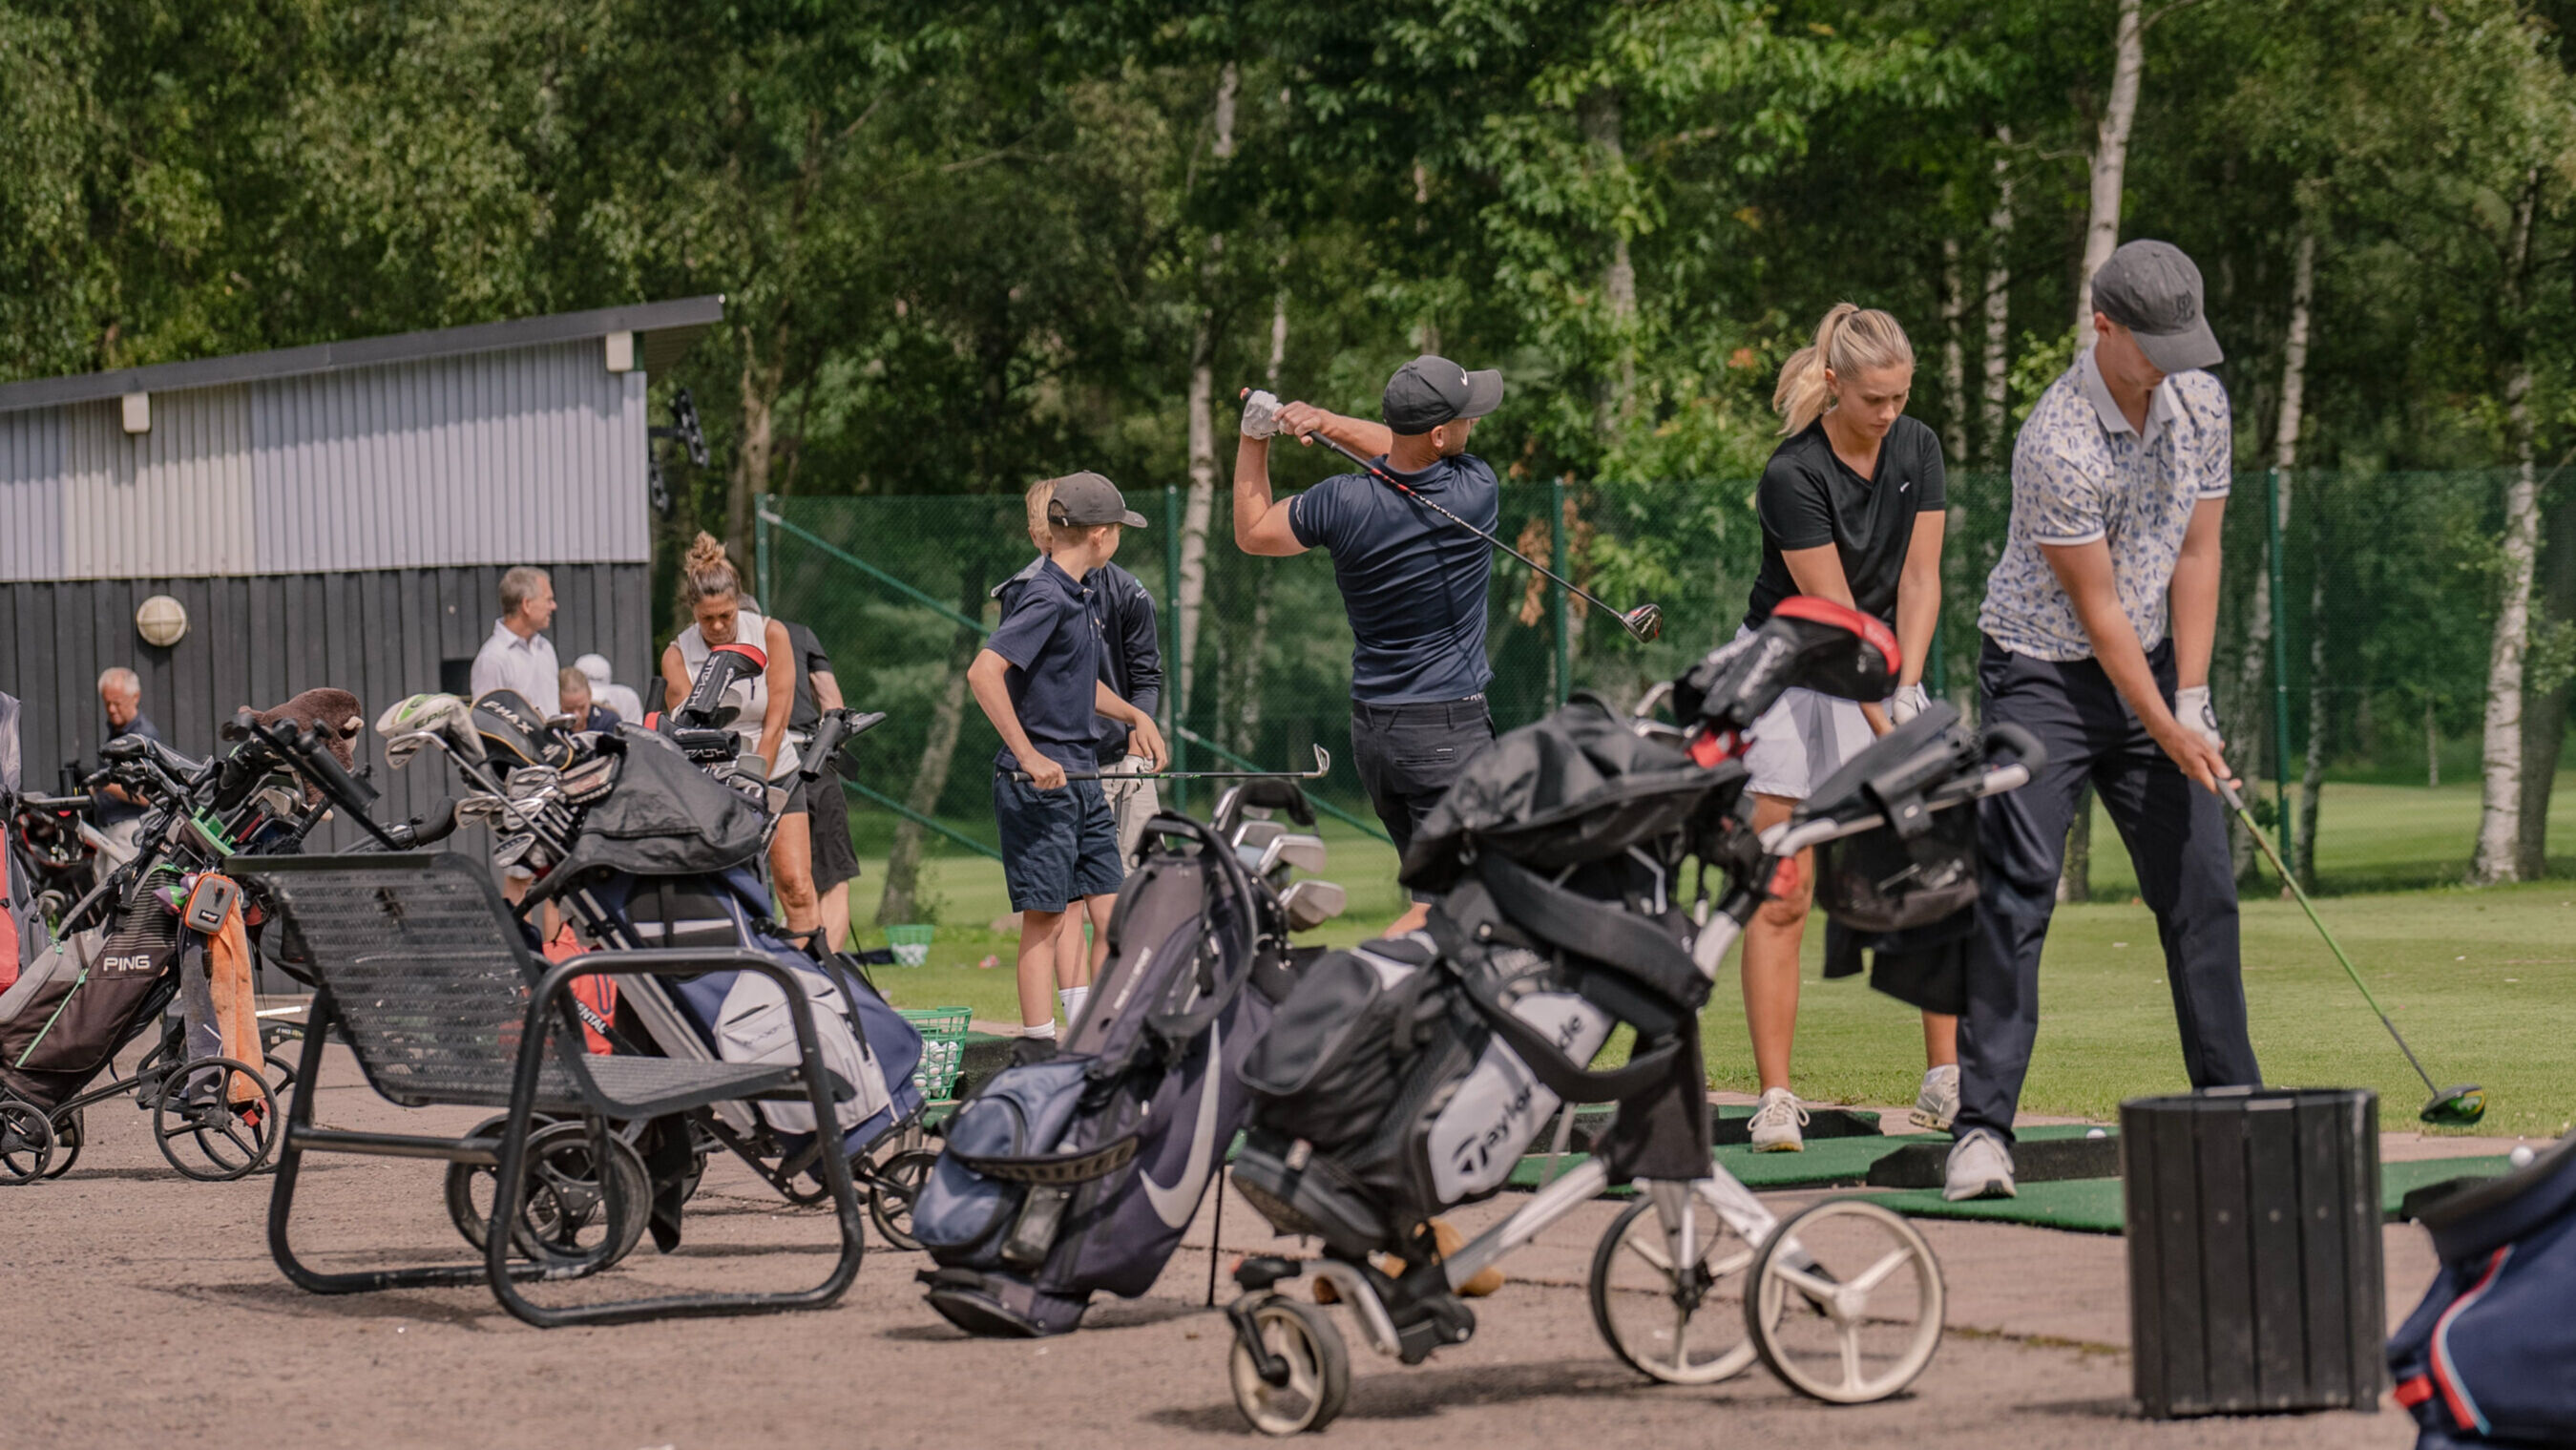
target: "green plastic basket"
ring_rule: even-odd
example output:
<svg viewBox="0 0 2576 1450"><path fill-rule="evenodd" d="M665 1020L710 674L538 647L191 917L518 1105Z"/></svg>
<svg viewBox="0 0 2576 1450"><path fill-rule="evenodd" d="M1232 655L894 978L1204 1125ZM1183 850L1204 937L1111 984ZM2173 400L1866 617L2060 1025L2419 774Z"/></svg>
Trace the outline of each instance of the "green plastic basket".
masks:
<svg viewBox="0 0 2576 1450"><path fill-rule="evenodd" d="M954 1006L929 1009L903 1009L900 1014L915 1025L924 1038L923 1056L913 1078L927 1102L950 1099L963 1059L964 1038L970 1027L971 1012L968 1007Z"/></svg>
<svg viewBox="0 0 2576 1450"><path fill-rule="evenodd" d="M898 965L912 968L925 965L929 948L934 938L935 926L923 924L919 925L890 925L884 928L888 945L894 954Z"/></svg>

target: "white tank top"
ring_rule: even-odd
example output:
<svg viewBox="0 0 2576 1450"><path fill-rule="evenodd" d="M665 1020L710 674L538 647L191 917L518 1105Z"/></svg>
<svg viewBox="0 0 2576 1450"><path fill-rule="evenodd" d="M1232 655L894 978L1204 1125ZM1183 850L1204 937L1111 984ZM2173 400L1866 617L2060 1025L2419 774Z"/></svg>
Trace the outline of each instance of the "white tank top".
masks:
<svg viewBox="0 0 2576 1450"><path fill-rule="evenodd" d="M734 682L728 689L724 702L740 708L733 728L746 752L757 751L768 700L765 671ZM692 624L676 638L686 677L694 682L710 657L711 647L699 626ZM767 655L766 617L746 609L737 611L734 642L747 644ZM794 740L782 734L778 760L771 762L767 778L775 782L794 772L799 762Z"/></svg>

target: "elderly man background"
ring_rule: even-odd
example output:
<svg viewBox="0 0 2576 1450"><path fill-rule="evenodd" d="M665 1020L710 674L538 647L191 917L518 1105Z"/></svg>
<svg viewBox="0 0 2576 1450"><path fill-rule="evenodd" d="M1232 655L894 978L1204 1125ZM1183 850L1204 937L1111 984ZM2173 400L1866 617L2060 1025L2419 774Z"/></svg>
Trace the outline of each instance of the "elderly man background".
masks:
<svg viewBox="0 0 2576 1450"><path fill-rule="evenodd" d="M96 683L108 725L104 740L112 740L131 733L159 743L163 737L155 724L140 709L141 681L131 668L116 665L103 672ZM98 830L125 853L132 854L146 809L119 787L111 785L99 790L93 818Z"/></svg>
<svg viewBox="0 0 2576 1450"><path fill-rule="evenodd" d="M521 695L542 717L560 714L559 667L553 645L542 633L551 623L557 606L549 576L541 569L522 566L510 569L502 578L499 593L502 616L473 661L469 677L471 694L477 699L496 689L509 689Z"/></svg>

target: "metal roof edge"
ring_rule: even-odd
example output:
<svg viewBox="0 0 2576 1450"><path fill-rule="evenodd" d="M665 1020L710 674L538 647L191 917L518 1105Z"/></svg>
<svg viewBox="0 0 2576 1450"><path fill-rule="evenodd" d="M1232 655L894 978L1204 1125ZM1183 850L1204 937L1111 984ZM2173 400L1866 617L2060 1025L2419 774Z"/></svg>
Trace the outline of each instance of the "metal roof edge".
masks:
<svg viewBox="0 0 2576 1450"><path fill-rule="evenodd" d="M723 293L696 297L470 325L0 385L0 413L116 398L131 393L167 392L581 340L621 332L699 331L723 319Z"/></svg>

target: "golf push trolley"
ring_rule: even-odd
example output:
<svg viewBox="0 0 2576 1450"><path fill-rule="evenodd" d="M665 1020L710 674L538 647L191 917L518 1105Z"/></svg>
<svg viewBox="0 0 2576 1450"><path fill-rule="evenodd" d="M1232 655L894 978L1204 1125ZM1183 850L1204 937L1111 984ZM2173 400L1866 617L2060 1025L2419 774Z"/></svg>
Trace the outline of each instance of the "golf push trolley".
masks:
<svg viewBox="0 0 2576 1450"><path fill-rule="evenodd" d="M1719 966L1761 904L1794 888L1802 853L1819 846L1819 902L1872 940L1953 918L1976 895L1972 801L2024 785L2043 761L2035 740L2006 726L1977 739L1939 702L1850 761L1783 824L1751 831L1744 732L1790 686L1861 699L1885 696L1898 663L1894 636L1874 618L1800 597L1755 633L1713 653L1671 687L1675 724L1625 716L1585 698L1502 738L1469 765L1404 858L1405 883L1440 893L1428 932L1338 953L1309 968L1242 1070L1257 1104L1232 1181L1279 1232L1321 1240L1321 1258L1252 1257L1236 1266L1229 1371L1234 1401L1254 1428L1275 1436L1322 1429L1342 1411L1350 1384L1349 1357L1336 1317L1287 1288L1302 1277L1329 1283L1369 1346L1411 1365L1474 1333L1462 1286L1591 1200L1626 1183L1639 1191L1597 1242L1586 1287L1595 1326L1621 1361L1660 1383L1710 1385L1761 1361L1798 1392L1832 1403L1868 1403L1902 1392L1928 1365L1943 1334L1944 1286L1932 1249L1904 1218L1862 1199L1827 1200L1782 1220L1715 1161L1696 1018ZM1440 1254L1432 1215L1499 1190L1544 1123L1575 1101L1618 1105L1586 1157L1464 1248ZM1590 1064L1622 1024L1635 1032L1627 1063L1595 1071ZM1683 871L1696 868L1696 899L1687 912L1675 901Z"/></svg>

